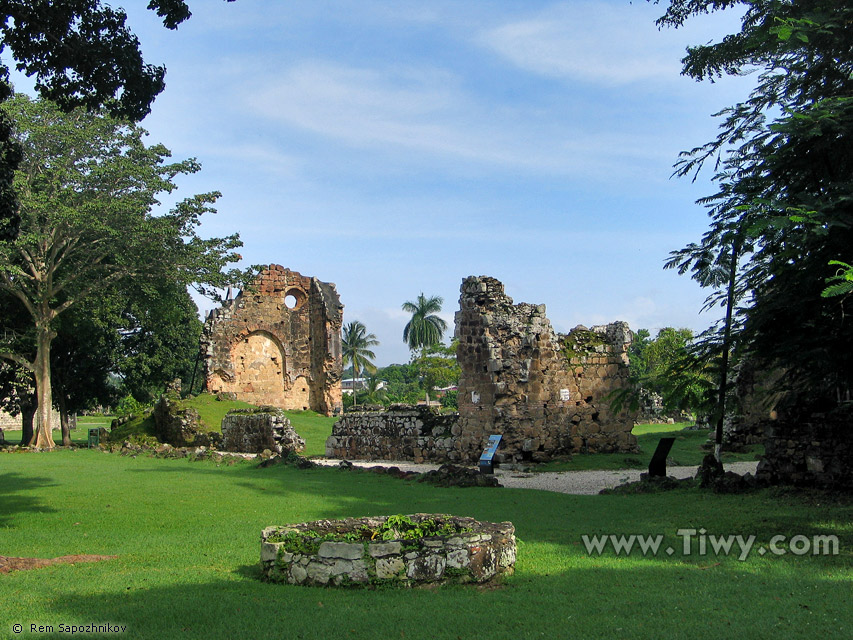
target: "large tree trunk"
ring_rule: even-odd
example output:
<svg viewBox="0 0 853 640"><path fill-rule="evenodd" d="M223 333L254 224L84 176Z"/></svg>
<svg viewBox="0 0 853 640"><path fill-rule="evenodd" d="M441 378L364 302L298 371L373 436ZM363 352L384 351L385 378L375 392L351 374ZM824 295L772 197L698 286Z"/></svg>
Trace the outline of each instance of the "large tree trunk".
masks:
<svg viewBox="0 0 853 640"><path fill-rule="evenodd" d="M719 389L718 404L718 415L715 433L715 442L714 453L716 461L722 465L721 457L723 440L723 431L726 406L726 393L728 378L728 370L729 354L731 347L731 332L738 258L739 254L739 242L735 241L732 247L727 294L726 311L722 350L721 377Z"/></svg>
<svg viewBox="0 0 853 640"><path fill-rule="evenodd" d="M62 445L68 447L72 446L70 434L70 429L69 418L65 398L64 390L60 388L57 396L57 400L60 416L60 420L62 439Z"/></svg>
<svg viewBox="0 0 853 640"><path fill-rule="evenodd" d="M21 399L22 434L20 446L28 446L33 438L33 425L37 404L31 400L32 398L28 393L27 400Z"/></svg>
<svg viewBox="0 0 853 640"><path fill-rule="evenodd" d="M50 370L50 349L53 336L48 321L37 322L37 347L34 372L38 405L36 415L37 430L30 444L40 448L52 449L56 446L52 437L51 411L52 407L52 394Z"/></svg>

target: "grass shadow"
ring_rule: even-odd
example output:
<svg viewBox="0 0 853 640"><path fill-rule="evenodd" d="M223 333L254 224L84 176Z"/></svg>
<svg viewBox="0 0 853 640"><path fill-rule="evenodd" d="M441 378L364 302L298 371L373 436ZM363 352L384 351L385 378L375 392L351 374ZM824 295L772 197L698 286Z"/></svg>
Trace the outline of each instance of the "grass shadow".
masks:
<svg viewBox="0 0 853 640"><path fill-rule="evenodd" d="M3 487L3 491L0 495L0 527L10 528L15 526L16 515L26 512L41 513L50 513L56 510L44 505L40 498L25 494L56 485L51 479L12 472L0 473L0 487Z"/></svg>

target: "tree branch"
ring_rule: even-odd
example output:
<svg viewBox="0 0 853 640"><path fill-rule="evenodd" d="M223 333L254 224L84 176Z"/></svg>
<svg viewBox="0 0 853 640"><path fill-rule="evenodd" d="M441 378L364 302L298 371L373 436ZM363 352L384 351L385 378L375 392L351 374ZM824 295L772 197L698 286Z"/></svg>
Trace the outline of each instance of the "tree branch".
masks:
<svg viewBox="0 0 853 640"><path fill-rule="evenodd" d="M30 362L21 356L10 352L4 352L0 351L0 358L6 359L16 363L23 367L27 370L34 373L35 372L35 368L34 364Z"/></svg>

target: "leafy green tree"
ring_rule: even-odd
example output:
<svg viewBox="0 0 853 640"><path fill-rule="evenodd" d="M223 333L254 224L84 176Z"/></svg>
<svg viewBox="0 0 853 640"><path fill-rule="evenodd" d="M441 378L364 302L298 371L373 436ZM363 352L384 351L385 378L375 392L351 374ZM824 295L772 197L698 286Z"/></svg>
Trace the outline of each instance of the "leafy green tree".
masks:
<svg viewBox="0 0 853 640"><path fill-rule="evenodd" d="M611 400L618 406L629 406L633 409L639 408L641 388L658 394L662 397L664 411L684 411L704 415L709 412L709 403L715 379L713 367L695 355L693 349L693 334L690 329L665 327L652 339L648 330L642 328L636 332L629 353L631 386L612 395Z"/></svg>
<svg viewBox="0 0 853 640"><path fill-rule="evenodd" d="M828 287L820 294L824 297L833 297L853 293L853 265L848 264L841 261L833 260L828 264L839 267L838 271L834 275L827 278Z"/></svg>
<svg viewBox="0 0 853 640"><path fill-rule="evenodd" d="M393 364L377 369L376 376L387 382L385 389L387 401L391 403L403 403L414 404L422 394L419 378L419 372L413 363L406 364Z"/></svg>
<svg viewBox="0 0 853 640"><path fill-rule="evenodd" d="M456 359L456 344L454 340L449 347L442 344L433 345L425 348L421 356L414 360L414 364L418 371L422 387L428 404L432 389L458 384L461 371Z"/></svg>
<svg viewBox="0 0 853 640"><path fill-rule="evenodd" d="M70 446L70 415L93 406L113 404L115 391L107 381L119 358L120 334L116 327L118 319L113 296L99 296L97 300L92 298L86 299L71 307L57 318L54 324L56 335L50 346L50 369L53 400L59 412L63 445Z"/></svg>
<svg viewBox="0 0 853 640"><path fill-rule="evenodd" d="M138 40L126 26L126 13L120 8L114 8L97 0L4 0L0 5L0 51L9 50L18 70L36 78L36 88L42 97L55 101L66 111L79 106L94 109L105 107L115 116L140 120L149 112L151 102L164 88L165 67L147 64L143 61ZM21 158L21 149L12 136L13 122L5 111L0 110L0 240L14 238L18 230L19 218L12 184L15 171ZM149 0L148 8L162 18L165 28L174 29L192 15L185 0ZM12 97L8 66L0 60L0 103Z"/></svg>
<svg viewBox="0 0 853 640"><path fill-rule="evenodd" d="M357 397L356 382L363 370L375 372L376 368L372 361L376 357L370 347L380 345L375 335L367 332L365 325L359 321L353 321L344 326L342 340L342 358L344 363L350 363L353 370L353 404L356 405Z"/></svg>
<svg viewBox="0 0 853 640"><path fill-rule="evenodd" d="M442 310L443 298L437 296L425 297L422 292L414 302L406 301L402 306L402 310L412 314L412 319L405 325L403 333L403 339L412 351L421 349L421 356L425 355L426 348L440 343L444 332L447 328L447 323L436 314Z"/></svg>
<svg viewBox="0 0 853 640"><path fill-rule="evenodd" d="M163 281L126 294L128 300L120 322L121 340L117 371L123 377L122 388L141 402L149 403L163 392L167 383L179 378L189 385L196 369L195 381L201 386L201 376L198 371L199 341L204 326L198 316L198 309L185 287L173 282ZM193 393L194 389L187 387L185 391Z"/></svg>
<svg viewBox="0 0 853 640"><path fill-rule="evenodd" d="M633 333L633 337L631 345L629 349L629 370L632 377L638 379L648 374L649 368L646 352L651 340L649 330L642 328Z"/></svg>
<svg viewBox="0 0 853 640"><path fill-rule="evenodd" d="M712 224L701 240L673 253L668 266L688 274L712 291L707 304L725 306L727 319L703 338L709 360L740 354L758 359L765 367L785 370L787 387L800 410L809 411L813 402L826 407L849 395L853 381L853 333L849 330L850 296L822 296L833 271L832 261L849 255L853 240L853 203L850 177L853 173L853 15L853 4L831 0L804 0L796 2L761 2L697 0L672 0L658 24L677 27L695 15L738 6L744 9L741 30L718 42L689 48L683 63L684 73L698 80L757 71L755 86L747 100L722 111L720 129L716 139L683 154L675 169L678 176L694 176L707 164L712 164L718 191L699 201L708 208ZM727 377L726 367L721 367L718 420L722 419Z"/></svg>
<svg viewBox="0 0 853 640"><path fill-rule="evenodd" d="M387 399L387 393L383 385L383 381L375 374L367 376L365 391L366 391L366 401L373 403L384 403Z"/></svg>
<svg viewBox="0 0 853 640"><path fill-rule="evenodd" d="M25 154L14 180L21 212L21 230L17 239L0 242L0 288L17 298L29 313L35 335L35 357L29 360L24 354L5 351L0 354L33 372L38 400L39 428L33 442L38 447L53 447L48 414L53 403L50 367L50 353L59 317L74 306L130 279L138 283L166 281L195 286L200 292L244 279L238 271L222 272L226 264L239 258L233 251L241 245L237 236L202 240L195 232L201 215L210 211L218 193L199 194L181 201L167 215L152 215L158 193L173 191L175 176L200 170L195 160L166 163L169 153L163 145L144 146L142 129L106 116L78 110L66 115L49 102L17 97L3 106L17 124L17 138Z"/></svg>

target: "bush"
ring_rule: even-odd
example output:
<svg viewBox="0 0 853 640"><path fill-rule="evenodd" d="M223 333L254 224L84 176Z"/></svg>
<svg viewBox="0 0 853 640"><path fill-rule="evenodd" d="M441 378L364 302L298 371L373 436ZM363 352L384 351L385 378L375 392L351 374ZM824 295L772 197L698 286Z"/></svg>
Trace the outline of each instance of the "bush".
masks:
<svg viewBox="0 0 853 640"><path fill-rule="evenodd" d="M137 401L132 395L127 395L119 402L116 408L116 416L120 418L141 413L144 408L144 406Z"/></svg>

